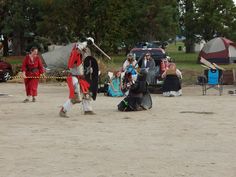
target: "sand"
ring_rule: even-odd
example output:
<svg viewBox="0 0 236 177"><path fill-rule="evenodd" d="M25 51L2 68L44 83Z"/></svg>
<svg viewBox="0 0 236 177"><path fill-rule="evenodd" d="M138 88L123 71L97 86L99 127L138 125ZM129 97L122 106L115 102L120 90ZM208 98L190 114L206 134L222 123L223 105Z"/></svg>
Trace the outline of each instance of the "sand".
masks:
<svg viewBox="0 0 236 177"><path fill-rule="evenodd" d="M236 177L236 96L229 95L226 91L235 89L235 85L226 87L222 96L218 96L218 92L214 90L210 91L206 96L202 96L200 86L183 87L183 96L175 98L166 98L159 95L152 95L153 106L151 110L139 112L117 112L117 104L123 99L107 97L101 93L92 105L96 115L83 115L81 104L74 105L69 114L70 118L66 119L58 116L59 109L68 96L66 85L52 84L40 84L37 102L22 103L25 97L24 85L20 83L0 83L0 92L10 95L0 95L0 177L7 177Z"/></svg>

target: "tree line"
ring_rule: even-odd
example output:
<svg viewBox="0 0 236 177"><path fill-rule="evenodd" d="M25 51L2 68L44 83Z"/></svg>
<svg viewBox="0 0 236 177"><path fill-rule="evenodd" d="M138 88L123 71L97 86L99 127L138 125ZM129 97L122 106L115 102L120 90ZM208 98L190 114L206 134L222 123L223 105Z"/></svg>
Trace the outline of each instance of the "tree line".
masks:
<svg viewBox="0 0 236 177"><path fill-rule="evenodd" d="M131 0L38 0L0 0L0 32L4 37L4 54L7 55L7 40L12 39L15 55L20 55L25 53L31 45L38 45L43 51L45 45L52 44L65 44L79 40L89 36L95 38L96 43L103 48L106 52L113 53L117 52L117 48L122 44L128 49L138 42L143 41L165 41L170 39L174 39L177 34L182 35L186 37L186 46L187 52L192 52L192 47L194 43L201 39L209 40L216 36L224 36L233 40L236 39L236 33L234 30L236 26L236 9L232 0L222 0L218 1L214 0Z"/></svg>

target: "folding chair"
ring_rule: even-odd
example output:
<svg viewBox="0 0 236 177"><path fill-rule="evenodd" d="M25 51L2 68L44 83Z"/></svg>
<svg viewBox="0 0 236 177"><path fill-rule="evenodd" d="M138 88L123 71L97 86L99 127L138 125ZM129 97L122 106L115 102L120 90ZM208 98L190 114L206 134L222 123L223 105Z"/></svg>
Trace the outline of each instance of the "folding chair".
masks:
<svg viewBox="0 0 236 177"><path fill-rule="evenodd" d="M204 70L204 75L202 76L198 76L198 85L199 83L202 87L202 91L203 95L206 95L207 90L213 88L219 91L219 95L222 95L223 91L223 77L222 70L216 69L207 69L209 70Z"/></svg>

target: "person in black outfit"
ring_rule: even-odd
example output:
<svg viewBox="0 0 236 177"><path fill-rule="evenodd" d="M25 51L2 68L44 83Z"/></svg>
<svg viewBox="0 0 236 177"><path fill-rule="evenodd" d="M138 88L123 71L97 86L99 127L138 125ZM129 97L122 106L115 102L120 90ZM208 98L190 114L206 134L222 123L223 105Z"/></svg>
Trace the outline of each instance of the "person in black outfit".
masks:
<svg viewBox="0 0 236 177"><path fill-rule="evenodd" d="M164 79L163 87L162 85L163 96L170 97L180 96L182 95L181 82L182 76L181 72L177 69L175 64L174 63L170 63L168 69L162 74L162 78Z"/></svg>
<svg viewBox="0 0 236 177"><path fill-rule="evenodd" d="M130 87L128 96L123 99L118 105L118 110L121 111L139 111L144 110L151 109L152 105L152 100L150 94L148 90L147 77L147 71L143 70L142 69L140 73L138 76L137 80Z"/></svg>

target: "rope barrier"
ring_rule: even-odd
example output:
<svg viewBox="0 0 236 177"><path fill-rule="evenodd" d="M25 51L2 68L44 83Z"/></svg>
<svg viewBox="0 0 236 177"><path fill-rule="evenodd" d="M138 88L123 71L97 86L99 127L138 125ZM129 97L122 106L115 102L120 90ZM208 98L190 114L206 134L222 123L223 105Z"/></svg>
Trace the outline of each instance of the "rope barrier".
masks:
<svg viewBox="0 0 236 177"><path fill-rule="evenodd" d="M25 78L32 79L65 79L68 77L64 76L60 76L62 77L56 76L42 76L38 77L27 77ZM25 79L21 76L12 76L11 79Z"/></svg>

